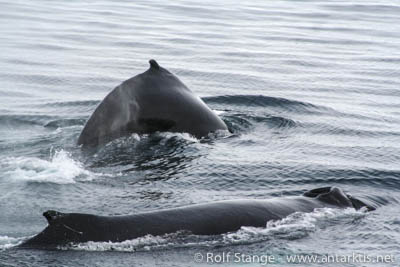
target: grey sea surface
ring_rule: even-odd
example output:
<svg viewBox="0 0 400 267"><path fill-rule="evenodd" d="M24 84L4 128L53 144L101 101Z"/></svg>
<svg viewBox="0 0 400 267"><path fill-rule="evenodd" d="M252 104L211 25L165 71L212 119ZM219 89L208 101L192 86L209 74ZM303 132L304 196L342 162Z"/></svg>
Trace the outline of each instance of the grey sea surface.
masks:
<svg viewBox="0 0 400 267"><path fill-rule="evenodd" d="M62 0L0 1L0 266L199 266L211 264L229 266L261 266L256 257L271 255L276 259L272 266L288 266L287 255L316 255L320 261L325 256L350 256L354 253L371 257L371 262L330 262L325 266L398 266L400 260L400 3L396 1L155 1L68 1ZM119 243L93 242L72 245L49 251L16 249L15 245L41 231L47 224L41 213L49 209L106 215L122 215L211 201L244 198L266 198L299 195L307 190L326 186L335 186L378 207L376 211L369 213L351 210L321 209L309 214L296 213L283 220L270 223L263 228L245 227L236 232L217 236L197 236L186 233L144 237ZM151 57L175 74L221 116L233 133L200 140L183 133L162 133L140 136L134 135L113 141L91 154L84 154L75 143L85 122L103 98L121 82L146 70ZM218 261L227 251L253 257L250 262ZM394 261L374 262L376 256L390 256ZM296 266L322 265L299 262Z"/></svg>

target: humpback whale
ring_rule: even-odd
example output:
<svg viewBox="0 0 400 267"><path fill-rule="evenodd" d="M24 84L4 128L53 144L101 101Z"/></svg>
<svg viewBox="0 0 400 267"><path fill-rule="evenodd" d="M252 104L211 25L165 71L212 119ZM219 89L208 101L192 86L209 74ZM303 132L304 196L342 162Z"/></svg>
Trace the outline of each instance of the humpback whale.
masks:
<svg viewBox="0 0 400 267"><path fill-rule="evenodd" d="M97 107L85 125L78 139L78 145L89 146L97 146L108 142L112 140L132 133L145 134L159 131L182 132L188 133L198 138L205 137L208 133L220 130L228 130L226 124L197 96L173 74L161 66L153 59L149 61L150 67L147 71L131 78L122 83L109 93Z"/></svg>
<svg viewBox="0 0 400 267"><path fill-rule="evenodd" d="M119 242L132 239L150 234L155 236L185 230L197 235L215 235L235 231L243 226L264 227L268 221L281 219L295 212L311 212L315 209L324 207L337 208L352 208L359 209L365 206L367 210L374 210L375 208L345 193L341 189L334 187L327 187L310 190L306 192L301 196L266 199L231 200L192 205L124 216L101 216L77 213L63 213L55 211L47 211L43 214L49 225L40 233L23 243L18 247L27 248L49 248L72 243L78 243L90 241L104 241Z"/></svg>

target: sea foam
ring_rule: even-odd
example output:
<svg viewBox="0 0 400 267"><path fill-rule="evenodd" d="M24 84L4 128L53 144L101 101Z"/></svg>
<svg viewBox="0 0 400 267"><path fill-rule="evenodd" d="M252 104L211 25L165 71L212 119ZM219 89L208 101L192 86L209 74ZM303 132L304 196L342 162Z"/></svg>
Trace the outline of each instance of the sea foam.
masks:
<svg viewBox="0 0 400 267"><path fill-rule="evenodd" d="M34 157L8 157L0 160L0 165L4 172L4 176L10 180L19 181L45 182L61 184L65 184L74 183L78 180L91 180L93 175L92 173L85 169L81 163L73 159L69 153L63 150L58 150L52 155L49 160L42 159Z"/></svg>
<svg viewBox="0 0 400 267"><path fill-rule="evenodd" d="M2 250L10 248L20 244L24 238L18 238L1 235L0 236L0 250Z"/></svg>

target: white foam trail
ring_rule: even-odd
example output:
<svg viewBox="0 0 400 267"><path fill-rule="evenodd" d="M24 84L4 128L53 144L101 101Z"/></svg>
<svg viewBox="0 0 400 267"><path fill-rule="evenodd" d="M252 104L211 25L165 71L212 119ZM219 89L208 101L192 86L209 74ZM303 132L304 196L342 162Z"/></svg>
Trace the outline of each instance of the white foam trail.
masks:
<svg viewBox="0 0 400 267"><path fill-rule="evenodd" d="M0 250L2 250L10 248L20 244L24 238L17 238L6 236L1 236L0 234Z"/></svg>
<svg viewBox="0 0 400 267"><path fill-rule="evenodd" d="M276 237L288 239L298 239L306 236L311 232L315 231L331 221L338 220L345 218L357 218L365 216L365 211L357 211L351 208L345 209L319 208L310 213L296 212L280 220L274 221L268 221L265 228L247 227L243 227L238 231L234 233L226 234L224 238L226 243L247 243L250 241L254 241L268 239Z"/></svg>
<svg viewBox="0 0 400 267"><path fill-rule="evenodd" d="M200 139L198 139L194 136L188 133L184 133L164 132L158 132L157 135L164 138L164 140L160 142L162 143L160 144L165 144L168 140L172 138L176 138L184 140L193 143L200 143ZM231 135L231 133L227 130L217 130L214 132L210 132L207 136L208 138L212 138L212 139L224 137Z"/></svg>
<svg viewBox="0 0 400 267"><path fill-rule="evenodd" d="M225 113L225 111L219 110L213 110L215 109L212 110L215 114L220 115Z"/></svg>
<svg viewBox="0 0 400 267"><path fill-rule="evenodd" d="M55 152L53 156L48 160L31 157L9 157L0 161L0 166L4 171L5 169L4 176L12 180L19 181L24 181L47 182L61 184L75 183L75 179L92 180L92 173L84 169L81 163L72 159L69 153L63 150L60 150Z"/></svg>
<svg viewBox="0 0 400 267"><path fill-rule="evenodd" d="M150 250L151 247L158 247L164 245L168 243L168 239L164 239L163 237L159 236L146 235L146 236L134 239L121 242L96 242L90 241L88 242L59 247L60 249L65 250L71 249L73 250L96 251L121 251L126 252L141 251L145 251Z"/></svg>
<svg viewBox="0 0 400 267"><path fill-rule="evenodd" d="M165 144L169 139L174 138L182 139L183 140L194 143L199 143L199 139L188 133L184 133L166 132L158 132L154 134L163 138L163 139L161 142L161 144Z"/></svg>
<svg viewBox="0 0 400 267"><path fill-rule="evenodd" d="M142 139L141 138L138 134L134 133L129 136L121 137L109 142L105 145L106 149L108 147L119 147L117 148L129 147L138 142Z"/></svg>

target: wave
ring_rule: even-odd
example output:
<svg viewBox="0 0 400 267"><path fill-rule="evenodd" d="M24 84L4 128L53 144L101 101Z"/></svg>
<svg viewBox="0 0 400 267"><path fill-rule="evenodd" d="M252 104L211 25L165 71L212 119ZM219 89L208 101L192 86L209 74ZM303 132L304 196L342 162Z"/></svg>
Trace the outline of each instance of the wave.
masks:
<svg viewBox="0 0 400 267"><path fill-rule="evenodd" d="M333 223L351 223L356 219L362 218L367 215L364 210L358 211L351 209L342 209L320 208L310 213L296 212L281 220L269 221L265 227L243 227L237 231L215 236L200 236L191 234L190 232L182 231L176 233L159 236L145 235L147 236L121 242L89 242L74 244L70 244L66 246L60 246L59 249L64 250L105 251L116 251L131 252L161 250L170 249L208 247L208 248L256 243L275 239L282 240L294 240L303 238L316 231L324 228Z"/></svg>
<svg viewBox="0 0 400 267"><path fill-rule="evenodd" d="M253 128L258 124L262 124L272 129L280 129L282 130L296 127L297 123L293 120L282 116L268 115L261 116L249 114L239 113L230 114L228 113L223 115L223 120L227 125L230 131L234 133L243 132Z"/></svg>
<svg viewBox="0 0 400 267"><path fill-rule="evenodd" d="M358 125L349 125L354 128L350 128L349 126L339 126L321 122L316 123L312 122L301 122L297 125L305 130L314 134L318 134L337 135L351 136L366 137L396 137L400 136L400 132L396 129L390 129L392 130L384 129L376 129L376 127L369 129L356 129L355 126L361 127Z"/></svg>
<svg viewBox="0 0 400 267"><path fill-rule="evenodd" d="M8 127L12 126L13 127L17 126L30 125L42 125L47 121L50 119L54 118L54 117L47 115L30 115L22 114L18 115L10 114L8 115L0 115L0 127Z"/></svg>
<svg viewBox="0 0 400 267"><path fill-rule="evenodd" d="M72 126L79 125L84 125L87 119L80 118L60 119L56 119L56 116L44 115L36 115L14 114L10 114L8 115L0 115L0 127L9 127L16 128L14 127L33 126L42 126L50 128L56 128Z"/></svg>
<svg viewBox="0 0 400 267"><path fill-rule="evenodd" d="M74 101L56 102L51 102L43 104L40 104L40 106L61 107L68 107L87 106L93 106L97 105L102 101L96 100L86 100L82 101Z"/></svg>
<svg viewBox="0 0 400 267"><path fill-rule="evenodd" d="M258 107L271 107L284 109L290 111L314 112L320 110L328 110L328 107L318 106L310 103L299 101L286 99L286 98L263 96L265 95L222 95L224 96L207 97L201 98L208 104L214 104L235 106Z"/></svg>
<svg viewBox="0 0 400 267"><path fill-rule="evenodd" d="M79 125L84 125L86 121L86 119L60 119L58 120L54 120L50 121L44 125L44 127L51 128L60 128Z"/></svg>
<svg viewBox="0 0 400 267"><path fill-rule="evenodd" d="M9 179L15 181L41 182L46 183L66 184L75 183L77 179L84 180L91 180L93 175L92 173L84 169L84 168L80 162L74 160L69 153L63 150L59 150L54 153L49 160L31 157L10 157L0 160L0 165L3 170L3 175L2 179Z"/></svg>
<svg viewBox="0 0 400 267"><path fill-rule="evenodd" d="M374 168L367 168L349 169L337 168L321 169L315 168L311 170L311 167L309 171L302 172L302 177L304 182L308 181L305 179L308 175L310 177L309 181L310 183L329 182L346 183L369 184L378 184L382 186L396 186L394 189L400 185L400 170L389 170Z"/></svg>

